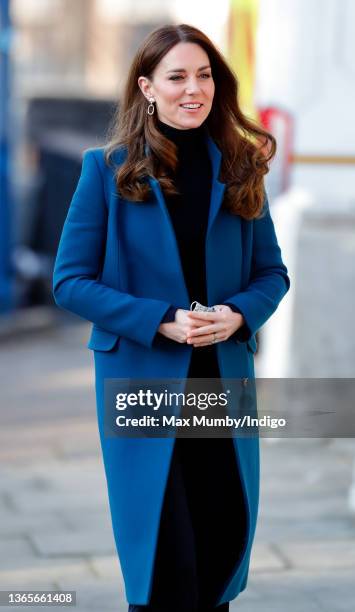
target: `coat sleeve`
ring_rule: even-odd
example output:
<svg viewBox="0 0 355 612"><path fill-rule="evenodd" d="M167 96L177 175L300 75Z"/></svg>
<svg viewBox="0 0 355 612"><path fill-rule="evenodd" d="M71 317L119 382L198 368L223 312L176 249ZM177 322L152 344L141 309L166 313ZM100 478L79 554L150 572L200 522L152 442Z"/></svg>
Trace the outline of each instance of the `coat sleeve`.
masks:
<svg viewBox="0 0 355 612"><path fill-rule="evenodd" d="M107 209L101 172L93 149L84 153L80 177L70 205L63 229L54 266L53 281L53 295L56 303L59 307L72 312L104 329L120 336L126 337L149 348L151 347L162 318L171 303L155 299L136 297L130 294L121 292L100 282L100 266L105 245L107 230Z"/></svg>
<svg viewBox="0 0 355 612"><path fill-rule="evenodd" d="M242 342L246 340L252 336L251 332L246 323L244 321L244 324L238 329L234 333L231 337L236 339L238 341ZM233 304L228 302L224 302L224 304L229 306L233 311L242 314L239 308L237 307Z"/></svg>
<svg viewBox="0 0 355 612"><path fill-rule="evenodd" d="M278 305L291 286L287 269L282 260L280 248L278 244L267 196L265 196L262 216L253 220L253 239L251 273L249 283L245 290L234 295L224 301L235 305L243 315L246 323L243 327L243 333L239 340L246 341L250 339L275 311Z"/></svg>

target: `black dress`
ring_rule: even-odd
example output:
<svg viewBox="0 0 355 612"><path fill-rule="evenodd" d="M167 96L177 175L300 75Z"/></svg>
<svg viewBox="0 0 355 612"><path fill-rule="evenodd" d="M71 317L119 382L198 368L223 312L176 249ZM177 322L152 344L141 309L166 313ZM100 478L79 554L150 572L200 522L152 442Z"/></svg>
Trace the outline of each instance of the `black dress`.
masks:
<svg viewBox="0 0 355 612"><path fill-rule="evenodd" d="M237 563L246 533L246 524L244 502L232 438L176 438L164 500L160 525L150 602L148 606L129 606L129 612L143 611L156 612L209 612L213 610L224 612L230 610L228 602L216 608L216 603ZM177 145L179 163L175 180L180 195L165 197L177 240L186 284L191 302L195 300L207 305L205 259L205 241L208 221L212 175L211 165L205 140L205 129L203 125L198 128L181 130L158 121L158 126L162 133ZM220 374L215 344L193 349L188 374L188 378L220 378ZM162 321L174 320L175 312L179 305L171 305Z"/></svg>

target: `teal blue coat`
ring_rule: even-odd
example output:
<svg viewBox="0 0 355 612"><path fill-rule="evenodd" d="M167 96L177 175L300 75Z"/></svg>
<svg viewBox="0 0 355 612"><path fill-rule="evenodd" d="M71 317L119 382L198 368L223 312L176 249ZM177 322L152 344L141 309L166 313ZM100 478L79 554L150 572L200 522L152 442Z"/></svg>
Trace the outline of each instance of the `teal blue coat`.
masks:
<svg viewBox="0 0 355 612"><path fill-rule="evenodd" d="M65 221L54 268L53 295L58 305L94 323L88 347L94 351L96 383L97 413L114 535L125 584L127 601L134 604L148 605L150 598L161 511L175 438L113 438L104 436L104 378L186 378L193 348L186 344L153 342L161 320L170 304L188 309L190 304L175 236L159 181L150 177L151 197L147 203L129 202L118 196L115 187L113 169L105 164L102 147L85 151L81 175ZM273 313L290 286L287 269L283 263L266 196L263 218L247 221L221 208L225 186L219 179L221 152L207 132L206 137L213 170L212 190L206 244L206 264L208 305L231 301L243 314L251 334L243 342L234 338L216 344L220 371L223 378L254 378L255 334ZM239 562L220 599L220 604L233 599L246 587L259 503L259 437L234 438L235 455L241 478L248 524L246 544ZM118 165L125 153L117 150L115 160Z"/></svg>

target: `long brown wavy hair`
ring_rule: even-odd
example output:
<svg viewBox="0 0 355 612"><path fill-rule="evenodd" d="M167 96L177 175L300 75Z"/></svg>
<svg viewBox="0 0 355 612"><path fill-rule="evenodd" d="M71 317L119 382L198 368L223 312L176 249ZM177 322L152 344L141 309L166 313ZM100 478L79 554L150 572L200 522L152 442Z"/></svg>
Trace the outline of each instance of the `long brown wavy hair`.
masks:
<svg viewBox="0 0 355 612"><path fill-rule="evenodd" d="M163 57L179 42L197 43L209 57L215 88L213 104L205 123L212 138L222 152L220 180L227 184L222 207L249 220L258 217L263 208L265 193L263 176L269 171L268 165L276 151L276 142L273 136L243 114L238 103L239 84L237 78L222 55L204 33L189 24L163 26L155 30L143 41L134 58L130 68L122 100L118 106L109 129L105 150L105 162L110 164L113 152L122 146L127 152L124 162L115 170L115 180L118 193L127 200L143 202L148 199L150 190L147 175L154 176L159 182L166 195L176 194L177 190L174 184L174 174L178 163L176 146L157 129L157 114L147 115L147 101L138 84L138 78L143 75L153 81L155 69ZM146 153L145 145L149 147Z"/></svg>

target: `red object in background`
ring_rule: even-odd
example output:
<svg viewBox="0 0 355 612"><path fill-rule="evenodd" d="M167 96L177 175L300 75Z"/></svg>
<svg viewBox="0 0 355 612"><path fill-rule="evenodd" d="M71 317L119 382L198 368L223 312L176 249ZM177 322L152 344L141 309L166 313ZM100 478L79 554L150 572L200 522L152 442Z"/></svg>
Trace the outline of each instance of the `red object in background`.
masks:
<svg viewBox="0 0 355 612"><path fill-rule="evenodd" d="M267 176L268 189L273 197L279 195L289 187L290 181L291 158L293 146L293 118L288 112L276 107L268 107L264 108L258 108L259 115L262 126L270 132L275 138L277 142L277 151L275 156L271 163L269 172Z"/></svg>

